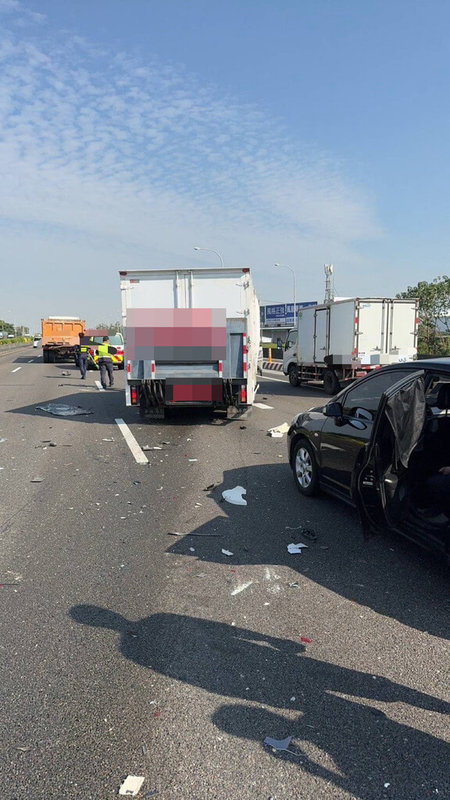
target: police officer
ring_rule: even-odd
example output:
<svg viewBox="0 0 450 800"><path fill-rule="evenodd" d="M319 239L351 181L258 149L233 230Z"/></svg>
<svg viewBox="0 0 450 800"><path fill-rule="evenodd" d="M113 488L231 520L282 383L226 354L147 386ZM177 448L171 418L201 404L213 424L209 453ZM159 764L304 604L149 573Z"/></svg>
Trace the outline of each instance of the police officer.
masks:
<svg viewBox="0 0 450 800"><path fill-rule="evenodd" d="M86 335L85 331L79 334L80 340L78 355L78 365L80 369L81 379L85 379L86 377L87 364L89 359L90 339Z"/></svg>
<svg viewBox="0 0 450 800"><path fill-rule="evenodd" d="M104 335L102 344L98 346L97 353L99 357L98 363L100 368L102 388L107 389L106 380L106 375L108 372L109 381L109 385L111 388L114 384L113 364L111 356L112 355L117 353L117 349L109 344L109 337Z"/></svg>

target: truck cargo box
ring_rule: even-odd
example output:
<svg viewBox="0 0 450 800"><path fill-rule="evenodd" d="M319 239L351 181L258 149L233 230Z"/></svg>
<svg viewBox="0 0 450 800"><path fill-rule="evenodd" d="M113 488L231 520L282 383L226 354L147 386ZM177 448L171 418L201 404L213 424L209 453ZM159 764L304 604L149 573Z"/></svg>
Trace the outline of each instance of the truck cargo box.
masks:
<svg viewBox="0 0 450 800"><path fill-rule="evenodd" d="M126 399L128 405L140 405L148 412L174 405L209 405L215 408L245 408L252 404L256 388L260 330L259 305L248 268L220 268L212 269L127 270L120 273L127 376Z"/></svg>

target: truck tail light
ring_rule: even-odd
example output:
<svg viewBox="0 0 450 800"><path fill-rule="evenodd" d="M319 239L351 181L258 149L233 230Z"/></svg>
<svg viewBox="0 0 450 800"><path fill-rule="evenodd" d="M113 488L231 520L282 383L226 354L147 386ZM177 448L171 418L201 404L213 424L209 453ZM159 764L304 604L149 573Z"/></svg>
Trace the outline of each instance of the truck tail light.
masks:
<svg viewBox="0 0 450 800"><path fill-rule="evenodd" d="M222 378L223 376L223 361L218 360L218 374L219 378Z"/></svg>
<svg viewBox="0 0 450 800"><path fill-rule="evenodd" d="M131 374L131 361L127 361L127 373L128 375Z"/></svg>
<svg viewBox="0 0 450 800"><path fill-rule="evenodd" d="M240 402L244 404L248 403L247 402L247 386L244 384L245 385L241 385L240 392Z"/></svg>
<svg viewBox="0 0 450 800"><path fill-rule="evenodd" d="M152 360L151 363L151 375L153 379L155 377L156 369L156 365L155 360Z"/></svg>
<svg viewBox="0 0 450 800"><path fill-rule="evenodd" d="M131 399L131 404L133 405L137 405L138 401L138 391L137 387L133 386L130 391Z"/></svg>

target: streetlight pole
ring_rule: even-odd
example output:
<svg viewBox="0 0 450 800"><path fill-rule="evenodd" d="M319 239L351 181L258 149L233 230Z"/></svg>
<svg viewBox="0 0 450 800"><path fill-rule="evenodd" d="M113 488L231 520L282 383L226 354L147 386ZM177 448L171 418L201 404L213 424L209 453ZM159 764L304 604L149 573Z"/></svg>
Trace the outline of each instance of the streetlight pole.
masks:
<svg viewBox="0 0 450 800"><path fill-rule="evenodd" d="M277 267L281 267L289 269L291 271L293 278L293 291L294 305L293 314L294 320L294 324L295 326L296 318L296 277L294 269L287 265L282 264L278 263L275 263L274 266Z"/></svg>
<svg viewBox="0 0 450 800"><path fill-rule="evenodd" d="M202 251L214 253L216 255L217 255L220 260L221 266L223 269L224 265L223 258L219 252L213 249L206 248L195 246L194 246L193 250L198 251Z"/></svg>

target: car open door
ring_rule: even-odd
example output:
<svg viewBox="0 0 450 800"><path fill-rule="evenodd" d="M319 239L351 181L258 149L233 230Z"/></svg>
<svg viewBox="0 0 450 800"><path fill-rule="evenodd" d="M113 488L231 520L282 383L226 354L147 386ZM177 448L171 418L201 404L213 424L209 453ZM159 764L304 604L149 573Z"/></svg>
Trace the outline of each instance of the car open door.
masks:
<svg viewBox="0 0 450 800"><path fill-rule="evenodd" d="M416 446L423 431L426 415L424 380L424 370L418 370L394 384L381 397L371 439L363 462L356 480L357 490L355 494L363 526L366 532L379 531L398 522L407 507L407 470L410 455Z"/></svg>

